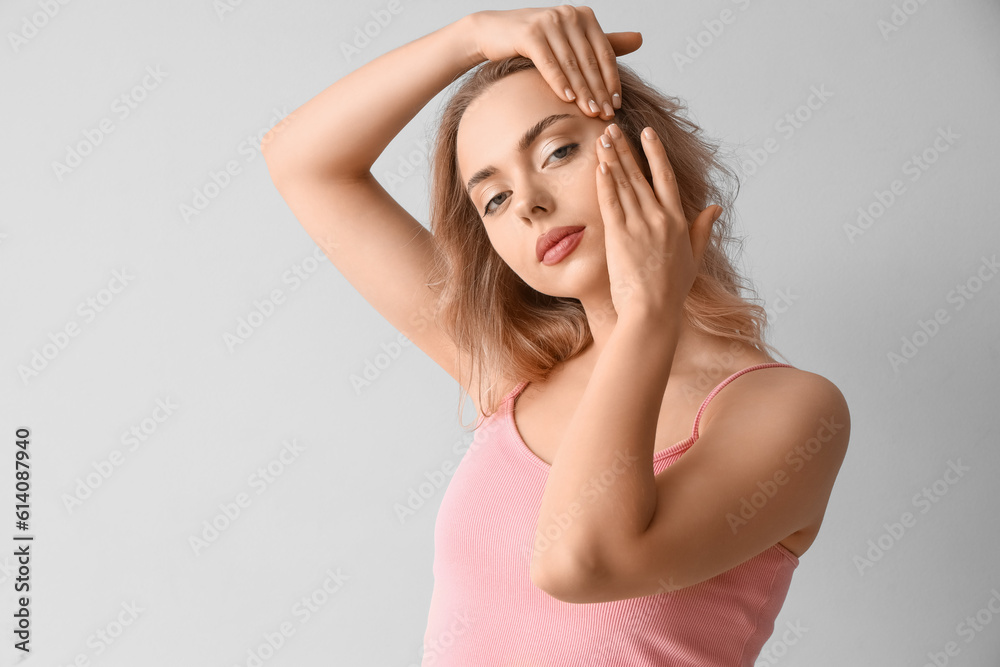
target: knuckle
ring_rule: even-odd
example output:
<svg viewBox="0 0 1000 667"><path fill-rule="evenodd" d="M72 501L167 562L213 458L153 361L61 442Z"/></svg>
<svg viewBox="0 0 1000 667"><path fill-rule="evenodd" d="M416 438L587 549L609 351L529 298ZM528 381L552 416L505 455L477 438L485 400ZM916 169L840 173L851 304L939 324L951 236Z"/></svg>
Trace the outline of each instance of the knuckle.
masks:
<svg viewBox="0 0 1000 667"><path fill-rule="evenodd" d="M614 179L617 185L622 188L626 188L630 187L630 182L628 177L623 174L621 175L615 175Z"/></svg>
<svg viewBox="0 0 1000 667"><path fill-rule="evenodd" d="M559 61L553 56L546 56L534 61L537 67L538 65L543 70L559 70Z"/></svg>
<svg viewBox="0 0 1000 667"><path fill-rule="evenodd" d="M542 20L551 25L559 25L562 20L562 16L558 8L553 8L544 11L541 16Z"/></svg>
<svg viewBox="0 0 1000 667"><path fill-rule="evenodd" d="M588 68L595 69L599 67L599 61L596 54L592 53L592 52L587 55L586 60L586 64Z"/></svg>
<svg viewBox="0 0 1000 667"><path fill-rule="evenodd" d="M579 71L579 64L576 58L569 56L564 59L563 62L564 68L569 71Z"/></svg>

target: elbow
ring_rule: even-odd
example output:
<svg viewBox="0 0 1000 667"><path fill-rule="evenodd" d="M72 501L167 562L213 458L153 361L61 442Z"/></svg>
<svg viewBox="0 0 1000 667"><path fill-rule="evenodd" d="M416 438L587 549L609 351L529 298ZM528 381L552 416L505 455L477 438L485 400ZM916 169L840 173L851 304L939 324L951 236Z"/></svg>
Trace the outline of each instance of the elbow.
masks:
<svg viewBox="0 0 1000 667"><path fill-rule="evenodd" d="M266 157L269 149L273 142L276 135L273 128L262 137L259 147L261 154Z"/></svg>
<svg viewBox="0 0 1000 667"><path fill-rule="evenodd" d="M269 152L273 155L276 141L282 134L286 134L289 127L295 118L298 112L296 111L291 114L283 118L273 126L269 130L261 139L259 149L262 155L267 159Z"/></svg>
<svg viewBox="0 0 1000 667"><path fill-rule="evenodd" d="M550 597L565 603L585 603L589 601L585 595L585 578L575 574L568 576L564 573L554 575L548 572L532 574L531 581L534 586L545 593Z"/></svg>
<svg viewBox="0 0 1000 667"><path fill-rule="evenodd" d="M293 174L302 174L301 165L289 158L286 150L277 147L268 139L273 135L267 134L261 142L259 149L272 182L280 189L290 180L295 180Z"/></svg>
<svg viewBox="0 0 1000 667"><path fill-rule="evenodd" d="M270 131L262 140L259 147L260 154L263 158L268 171L273 181L278 173L277 162L274 153L274 148L272 143L273 137Z"/></svg>
<svg viewBox="0 0 1000 667"><path fill-rule="evenodd" d="M281 147L289 142L287 140L283 141L278 141L283 129L280 123L265 134L261 140L259 147L259 151L272 175L281 167L289 163L288 155L289 153L289 146ZM297 152L293 149L290 155L294 155Z"/></svg>
<svg viewBox="0 0 1000 667"><path fill-rule="evenodd" d="M578 604L592 602L589 594L596 579L596 570L581 559L550 554L543 558L533 558L530 568L530 580L533 586L544 592L551 597L562 602Z"/></svg>
<svg viewBox="0 0 1000 667"><path fill-rule="evenodd" d="M269 167L272 167L275 162L274 157L274 142L276 135L273 129L266 134L265 134L260 143L259 148L260 153Z"/></svg>

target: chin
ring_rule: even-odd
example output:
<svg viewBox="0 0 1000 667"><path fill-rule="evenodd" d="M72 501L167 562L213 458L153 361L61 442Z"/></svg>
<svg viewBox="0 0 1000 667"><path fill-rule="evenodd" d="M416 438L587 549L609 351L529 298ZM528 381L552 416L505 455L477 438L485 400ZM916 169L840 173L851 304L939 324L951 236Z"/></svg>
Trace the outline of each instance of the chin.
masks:
<svg viewBox="0 0 1000 667"><path fill-rule="evenodd" d="M574 266L571 271L567 271L564 275L556 277L549 276L549 279L545 285L539 286L528 283L535 291L552 297L567 298L580 300L582 295L602 289L607 290L608 281L606 268L603 269L603 277L601 276L600 267L588 267Z"/></svg>

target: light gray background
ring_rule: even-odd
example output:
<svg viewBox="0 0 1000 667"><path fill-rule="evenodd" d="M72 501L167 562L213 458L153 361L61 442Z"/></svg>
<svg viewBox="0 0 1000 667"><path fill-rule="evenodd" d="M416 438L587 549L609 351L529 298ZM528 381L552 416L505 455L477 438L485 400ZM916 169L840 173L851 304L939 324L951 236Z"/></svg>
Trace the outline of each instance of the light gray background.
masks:
<svg viewBox="0 0 1000 667"><path fill-rule="evenodd" d="M387 2L68 2L46 18L41 1L16 0L0 7L0 130L2 134L0 246L0 430L4 528L0 576L5 624L13 597L12 434L21 425L32 430L33 664L168 665L239 665L286 621L296 630L266 665L416 665L432 588L433 524L444 488L433 488L417 513L401 524L394 507L436 472L459 461L472 436L461 431L456 417L457 383L414 346L394 348L399 335L326 260L297 286L287 272L309 262L315 248L272 185L257 147L262 132L336 80L377 56L485 6L400 0L400 12L351 58L342 50ZM770 142L773 151L746 181L738 200L739 232L748 235L742 260L773 315L773 341L796 366L831 378L850 401L852 442L818 539L804 556L759 665L921 665L955 641L948 665L996 665L1000 652L1000 584L996 487L1000 350L1000 276L976 283L977 270L1000 250L996 213L1000 43L1000 9L996 2L741 3L719 0L696 3L594 2L605 31L641 30L645 46L623 59L657 86L688 101L697 122L747 159ZM390 144L373 169L384 185L406 159L418 167L390 191L427 225L426 147L444 91ZM276 288L285 299L250 337L231 351L223 338ZM188 541L242 492L252 502L197 556ZM844 229L898 179L905 187L885 213L852 241ZM231 160L241 169L190 222L180 212ZM22 379L20 368L72 322L80 329L37 375ZM250 477L293 440L303 449L259 495ZM54 168L104 120L114 127L78 166L60 178ZM940 309L948 320L896 369L889 359ZM307 620L295 612L299 600L321 590L329 570L348 577ZM143 610L109 647L93 639L133 603ZM343 132L364 121L366 99L344 100ZM101 485L71 510L65 502L88 477ZM906 162L925 152L936 161L914 181ZM704 51L683 67L674 61L700 35ZM880 541L890 548L868 569L856 565ZM122 269L134 276L119 293L101 292ZM133 450L120 439L133 426L151 433ZM886 35L878 25L906 7L906 22ZM961 306L947 295L964 283L978 292ZM91 320L77 306L90 297L107 304ZM95 473L116 449L122 457L106 480ZM887 529L907 511L915 518L897 539ZM804 120L790 137L779 123L797 110ZM970 635L958 625L977 614L989 623ZM159 400L177 405L162 423L152 421ZM126 118L118 110L123 95L143 98ZM813 86L832 94L821 105L806 106ZM732 12L720 35L707 31L724 10ZM4 665L18 661L5 628ZM915 497L937 481L936 503ZM970 469L944 482L951 461ZM375 369L369 385L354 387L366 367Z"/></svg>

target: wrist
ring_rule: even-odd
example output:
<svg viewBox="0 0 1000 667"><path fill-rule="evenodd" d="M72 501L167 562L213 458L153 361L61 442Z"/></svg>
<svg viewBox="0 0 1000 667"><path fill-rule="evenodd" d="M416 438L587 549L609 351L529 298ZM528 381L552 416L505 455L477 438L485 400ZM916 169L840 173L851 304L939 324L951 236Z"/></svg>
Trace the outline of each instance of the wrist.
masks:
<svg viewBox="0 0 1000 667"><path fill-rule="evenodd" d="M478 28L480 12L474 12L459 19L452 24L453 31L459 43L459 48L467 71L488 59L480 51L476 36Z"/></svg>
<svg viewBox="0 0 1000 667"><path fill-rule="evenodd" d="M680 326L676 321L650 317L641 317L634 313L618 320L602 353L602 358L607 355L610 360L606 363L628 363L633 370L632 379L638 382L648 382L650 390L655 394L662 395L661 391L666 385L676 352L680 334Z"/></svg>
<svg viewBox="0 0 1000 667"><path fill-rule="evenodd" d="M618 317L616 324L616 329L620 327L632 331L654 335L662 335L666 333L679 334L685 315L682 303L674 307L664 307L652 308L642 307L637 304L630 304L630 308L625 314Z"/></svg>
<svg viewBox="0 0 1000 667"><path fill-rule="evenodd" d="M682 313L670 316L634 312L618 320L611 336L618 339L619 344L629 347L637 346L643 348L648 364L652 367L671 367L674 355L679 341L682 325L681 321Z"/></svg>

